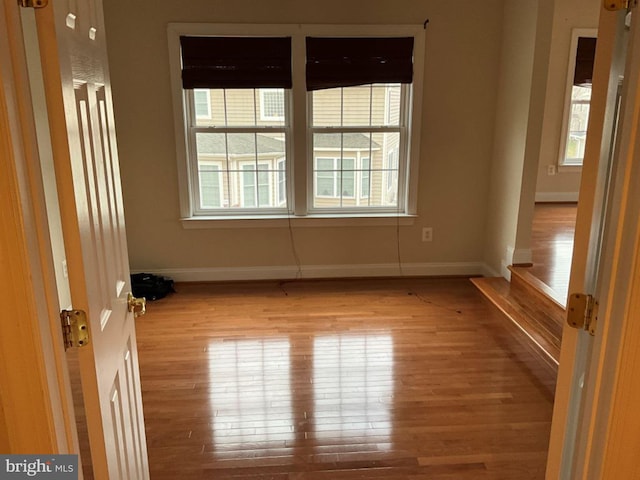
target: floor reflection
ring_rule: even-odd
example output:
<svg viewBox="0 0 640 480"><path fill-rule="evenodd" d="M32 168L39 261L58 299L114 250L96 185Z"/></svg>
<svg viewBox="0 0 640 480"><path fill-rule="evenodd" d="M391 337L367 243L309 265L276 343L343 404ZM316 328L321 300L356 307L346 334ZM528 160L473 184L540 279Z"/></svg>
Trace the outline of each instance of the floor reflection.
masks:
<svg viewBox="0 0 640 480"><path fill-rule="evenodd" d="M566 306L566 300L568 293L568 284L570 276L571 262L573 253L574 239L573 231L567 232L558 232L553 235L553 242L551 252L551 261L548 270L548 284L556 290L561 298L565 300L562 304Z"/></svg>
<svg viewBox="0 0 640 480"><path fill-rule="evenodd" d="M228 340L211 343L208 348L209 358L210 394L213 422L213 442L217 449L224 450L225 445L231 448L235 444L253 442L283 442L294 438L294 425L291 395L290 366L290 344L288 339L257 339L255 340Z"/></svg>
<svg viewBox="0 0 640 480"><path fill-rule="evenodd" d="M369 441L378 443L381 449L389 446L392 430L391 408L394 386L393 357L393 342L390 334L367 334L361 335L345 334L315 337L313 348L313 375L314 423L317 438L322 439L332 438L336 441L363 443Z"/></svg>
<svg viewBox="0 0 640 480"><path fill-rule="evenodd" d="M310 447L318 440L330 440L333 445L360 444L375 444L375 450L391 449L392 420L391 413L394 389L393 341L391 334L343 334L313 337L313 372L310 379L306 370L297 372L305 378L292 378L300 368L293 368L291 363L296 354L289 339L224 340L211 343L208 348L209 394L213 423L212 427L215 450L219 453L236 449L239 445L250 444L267 448L301 447L305 441Z"/></svg>

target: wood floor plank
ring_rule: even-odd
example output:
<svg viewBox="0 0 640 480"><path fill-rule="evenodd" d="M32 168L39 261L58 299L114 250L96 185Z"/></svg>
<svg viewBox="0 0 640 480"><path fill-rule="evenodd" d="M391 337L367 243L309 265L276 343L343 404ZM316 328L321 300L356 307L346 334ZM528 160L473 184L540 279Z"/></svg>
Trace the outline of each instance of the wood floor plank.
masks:
<svg viewBox="0 0 640 480"><path fill-rule="evenodd" d="M538 278L554 292L553 298L557 299L562 305L566 305L573 248L577 207L577 203L537 203L535 206L532 227L532 236L531 240L533 265L530 269L531 274Z"/></svg>
<svg viewBox="0 0 640 480"><path fill-rule="evenodd" d="M467 279L404 279L350 280L177 285L177 293L148 305L148 314L138 319L137 335L152 480L187 479L419 479L543 479L553 400L554 378L503 320Z"/></svg>

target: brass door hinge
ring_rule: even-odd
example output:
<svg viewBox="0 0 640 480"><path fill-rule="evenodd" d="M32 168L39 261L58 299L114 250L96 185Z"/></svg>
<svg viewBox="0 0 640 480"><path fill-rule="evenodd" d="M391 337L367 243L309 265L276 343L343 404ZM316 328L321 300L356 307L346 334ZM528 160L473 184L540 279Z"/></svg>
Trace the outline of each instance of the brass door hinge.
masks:
<svg viewBox="0 0 640 480"><path fill-rule="evenodd" d="M603 5L606 10L611 11L628 10L637 6L639 0L603 0Z"/></svg>
<svg viewBox="0 0 640 480"><path fill-rule="evenodd" d="M62 327L64 344L65 350L72 347L85 347L89 342L89 333L87 321L87 316L85 312L81 310L63 310L60 315Z"/></svg>
<svg viewBox="0 0 640 480"><path fill-rule="evenodd" d="M21 7L28 8L43 8L47 6L48 4L48 0L18 0L18 2Z"/></svg>
<svg viewBox="0 0 640 480"><path fill-rule="evenodd" d="M579 293L574 293L569 296L567 307L567 323L574 328L587 330L591 335L595 335L597 320L598 303L592 295Z"/></svg>

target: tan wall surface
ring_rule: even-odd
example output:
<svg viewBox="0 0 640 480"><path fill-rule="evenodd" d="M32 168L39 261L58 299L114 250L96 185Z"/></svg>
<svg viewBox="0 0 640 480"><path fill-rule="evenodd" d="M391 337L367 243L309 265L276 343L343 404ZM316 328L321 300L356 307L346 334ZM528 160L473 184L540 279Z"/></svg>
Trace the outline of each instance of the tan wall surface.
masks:
<svg viewBox="0 0 640 480"><path fill-rule="evenodd" d="M278 266L294 264L287 228L184 230L180 219L166 29L169 22L375 24L421 24L429 18L426 37L425 74L418 207L418 218L414 225L400 228L402 256L404 262L482 262L492 148L502 29L502 0L448 2L401 0L298 2L282 0L195 0L188 3L175 0L140 0L133 3L123 0L104 2L124 193L131 268L137 270L184 268ZM366 227L295 228L294 236L302 265L381 264L397 261L396 226ZM422 226L434 227L434 242L421 243Z"/></svg>
<svg viewBox="0 0 640 480"><path fill-rule="evenodd" d="M537 4L536 0L528 0L520 2L505 2L504 15L504 33L501 62L493 161L491 172L490 192L486 239L486 262L495 273L504 274L504 267L512 263L506 254L508 248L514 249L520 203L530 106L530 93L532 84L534 57L536 42Z"/></svg>

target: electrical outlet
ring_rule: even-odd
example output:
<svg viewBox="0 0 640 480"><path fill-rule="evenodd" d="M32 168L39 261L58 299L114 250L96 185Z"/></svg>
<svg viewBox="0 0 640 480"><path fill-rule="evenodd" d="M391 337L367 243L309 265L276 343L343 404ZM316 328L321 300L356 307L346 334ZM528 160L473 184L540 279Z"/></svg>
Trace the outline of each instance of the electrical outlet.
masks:
<svg viewBox="0 0 640 480"><path fill-rule="evenodd" d="M433 239L433 228L431 227L423 227L422 232L422 241L425 242L431 242Z"/></svg>
<svg viewBox="0 0 640 480"><path fill-rule="evenodd" d="M552 164L547 166L547 175L551 176L556 175L557 170L556 169L556 165L555 165Z"/></svg>

